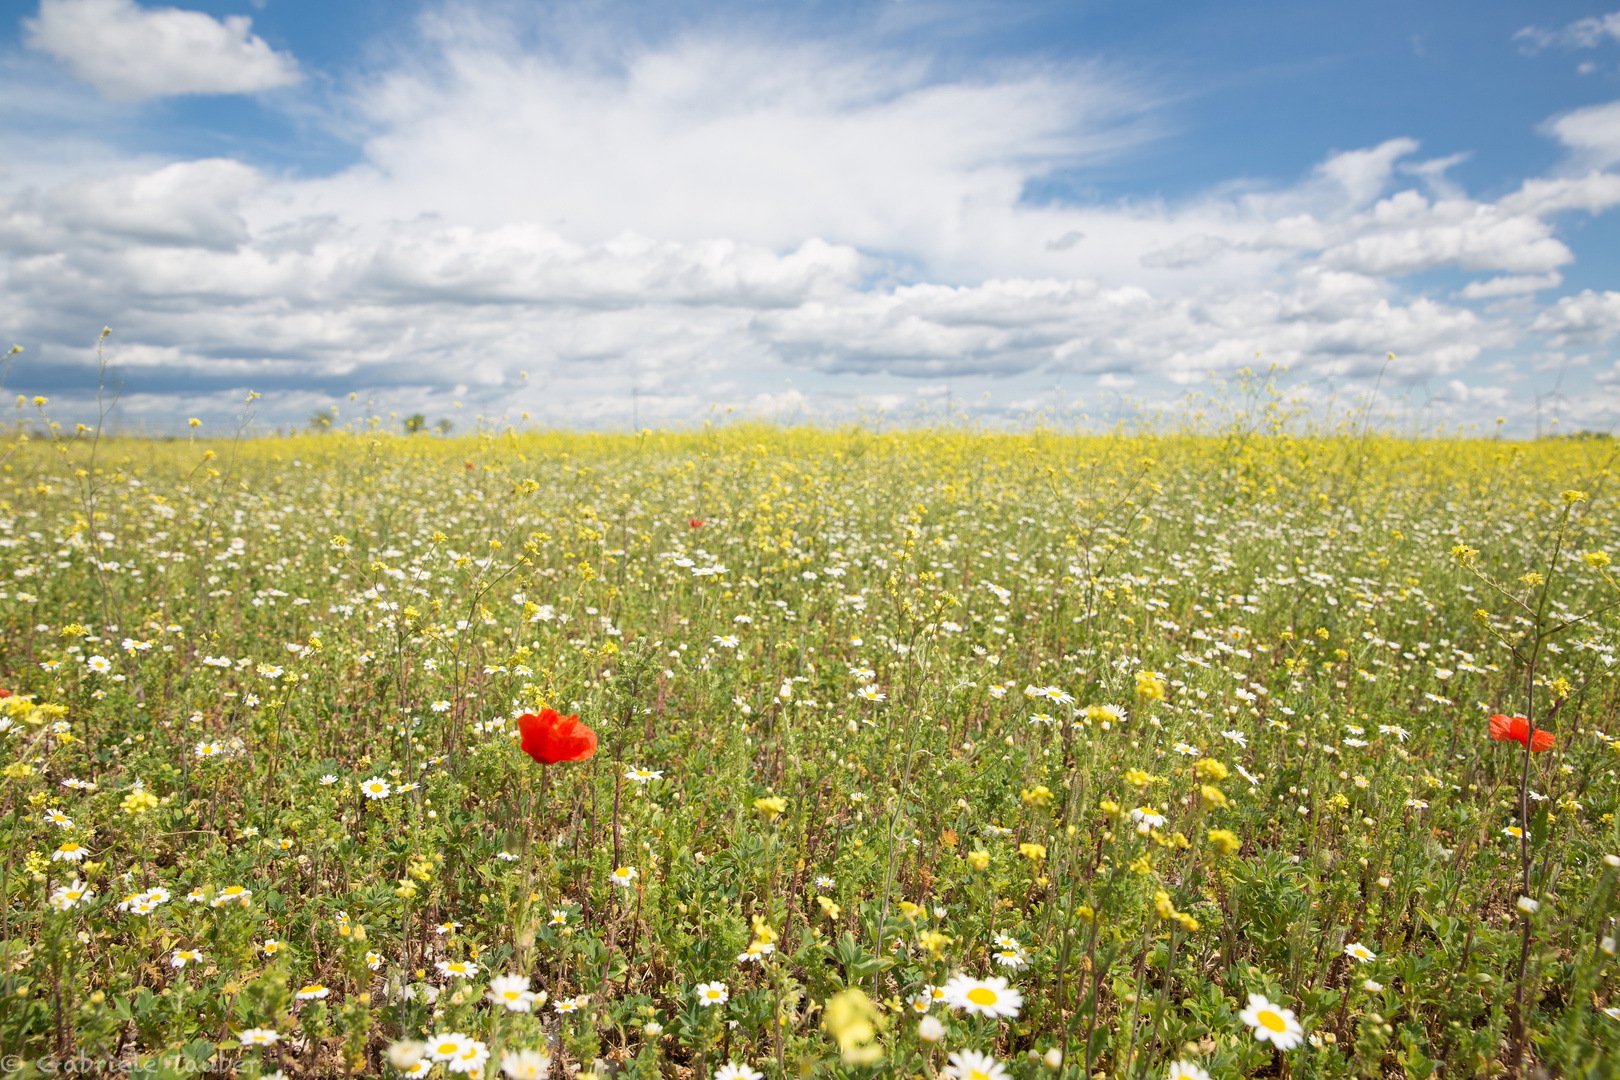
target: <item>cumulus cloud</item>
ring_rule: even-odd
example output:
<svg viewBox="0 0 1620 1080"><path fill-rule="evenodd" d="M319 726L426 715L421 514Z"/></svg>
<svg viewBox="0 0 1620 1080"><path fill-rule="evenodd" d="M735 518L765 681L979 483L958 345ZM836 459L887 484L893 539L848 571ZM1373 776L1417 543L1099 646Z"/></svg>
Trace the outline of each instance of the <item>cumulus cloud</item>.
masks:
<svg viewBox="0 0 1620 1080"><path fill-rule="evenodd" d="M76 77L91 84L109 100L130 101L176 95L253 93L291 85L300 80L297 64L290 55L274 51L263 39L251 33L251 18L232 15L221 21L201 12L171 8L145 8L130 0L42 0L36 17L24 20L29 47L62 62Z"/></svg>
<svg viewBox="0 0 1620 1080"><path fill-rule="evenodd" d="M1552 308L1536 316L1533 329L1549 335L1554 346L1605 344L1620 333L1620 292L1610 291L1598 292L1588 289L1575 296L1560 298Z"/></svg>
<svg viewBox="0 0 1620 1080"><path fill-rule="evenodd" d="M1563 282L1562 275L1555 271L1539 275L1507 275L1469 283L1458 293L1462 298L1473 300L1525 294L1556 287Z"/></svg>
<svg viewBox="0 0 1620 1080"><path fill-rule="evenodd" d="M1167 248L1159 249L1144 254L1139 261L1144 267L1178 269L1202 266L1234 247L1232 242L1218 237L1201 234L1194 234Z"/></svg>
<svg viewBox="0 0 1620 1080"><path fill-rule="evenodd" d="M225 386L284 391L288 410L305 410L366 385L424 412L450 393L476 408L515 407L551 421L677 414L723 398L745 407L802 408L843 391L850 402L893 402L892 380L916 388L948 379L1089 379L1102 388L1182 386L1253 363L1256 351L1306 377L1369 378L1394 351L1393 381L1454 380L1438 399L1462 406L1495 400L1463 372L1480 357L1539 335L1564 342L1609 340L1620 321L1605 293L1535 308L1534 292L1557 287L1573 255L1559 235L1560 214L1602 212L1620 202L1620 179L1590 161L1486 200L1445 178L1458 156L1427 160L1407 137L1331 155L1292 184L1219 188L1183 201L1030 204L1023 194L1041 176L1106 160L1156 137L1152 95L1100 70L1026 65L952 76L880 52L694 35L602 60L577 50L522 50L485 26L428 20L425 46L355 88L347 112L369 124L357 164L327 178L286 178L226 158L117 166L0 193L0 298L41 377L63 378L103 322L114 325L117 363L138 383L131 406L228 397ZM1410 286L1410 277L1434 271L1480 277L1439 295ZM1548 129L1578 150L1581 127Z"/></svg>
<svg viewBox="0 0 1620 1080"><path fill-rule="evenodd" d="M121 248L130 243L160 247L194 247L221 250L233 248L250 238L246 225L236 209L243 196L260 189L264 183L256 170L230 159L209 159L171 164L151 172L125 174L103 179L78 179L41 195L30 191L8 201L0 213L0 243L12 251L60 252L82 242Z"/></svg>
<svg viewBox="0 0 1620 1080"><path fill-rule="evenodd" d="M1547 131L1572 150L1578 158L1594 168L1604 168L1620 160L1620 101L1575 110L1555 118L1545 126Z"/></svg>

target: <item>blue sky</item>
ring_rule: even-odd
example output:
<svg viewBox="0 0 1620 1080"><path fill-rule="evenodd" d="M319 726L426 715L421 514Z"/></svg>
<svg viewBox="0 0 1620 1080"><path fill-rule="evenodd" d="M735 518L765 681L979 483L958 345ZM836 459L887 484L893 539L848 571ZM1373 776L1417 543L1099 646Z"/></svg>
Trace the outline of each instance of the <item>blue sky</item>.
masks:
<svg viewBox="0 0 1620 1080"><path fill-rule="evenodd" d="M51 395L68 413L86 407L95 333L106 323L126 421L222 420L254 388L267 420L298 421L316 410L501 416L603 426L707 416L712 407L802 418L957 403L993 419L1063 403L1163 402L1256 360L1286 363L1302 397L1317 403L1367 390L1395 351L1379 390L1392 415L1533 432L1538 393L1565 427L1611 428L1619 417L1620 13L1579 3L1099 3L533 4L247 0L162 6L127 0L33 0L0 28L0 332L26 347L6 389Z"/></svg>

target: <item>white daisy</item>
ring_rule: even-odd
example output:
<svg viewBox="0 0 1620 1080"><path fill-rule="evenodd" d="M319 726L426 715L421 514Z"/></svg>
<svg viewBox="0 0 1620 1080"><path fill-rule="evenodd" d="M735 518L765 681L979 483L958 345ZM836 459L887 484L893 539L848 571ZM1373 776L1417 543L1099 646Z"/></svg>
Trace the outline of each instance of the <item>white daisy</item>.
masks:
<svg viewBox="0 0 1620 1080"><path fill-rule="evenodd" d="M469 1049L473 1041L469 1036L456 1032L435 1034L426 1040L426 1055L434 1061L450 1061L458 1058Z"/></svg>
<svg viewBox="0 0 1620 1080"><path fill-rule="evenodd" d="M1271 1002L1263 995L1251 993L1248 997L1249 1006L1240 1013L1240 1019L1253 1029L1255 1037L1261 1041L1270 1041L1277 1049L1286 1051L1298 1046L1304 1039L1303 1028L1296 1019L1294 1012Z"/></svg>
<svg viewBox="0 0 1620 1080"><path fill-rule="evenodd" d="M949 1054L948 1063L942 1071L958 1080L1006 1080L1008 1075L1004 1066L996 1060L993 1056L970 1050L963 1050Z"/></svg>
<svg viewBox="0 0 1620 1080"><path fill-rule="evenodd" d="M694 991L698 1004L705 1007L725 1004L729 999L729 991L724 982L718 981L707 983L700 983L695 986Z"/></svg>
<svg viewBox="0 0 1620 1080"><path fill-rule="evenodd" d="M507 975L493 978L490 983L488 1000L513 1012L530 1012L536 996L529 988L529 979L524 975Z"/></svg>
<svg viewBox="0 0 1620 1080"><path fill-rule="evenodd" d="M1006 979L997 977L979 981L961 973L952 977L943 987L944 999L953 1010L964 1010L973 1015L981 1015L991 1018L1016 1017L1023 1003L1022 994L1015 988L1009 987Z"/></svg>

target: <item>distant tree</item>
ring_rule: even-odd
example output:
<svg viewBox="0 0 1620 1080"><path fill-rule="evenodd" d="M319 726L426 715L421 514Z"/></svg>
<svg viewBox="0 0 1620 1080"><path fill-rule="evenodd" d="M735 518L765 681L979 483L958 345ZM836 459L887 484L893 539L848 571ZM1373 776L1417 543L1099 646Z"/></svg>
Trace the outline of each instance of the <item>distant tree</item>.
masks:
<svg viewBox="0 0 1620 1080"><path fill-rule="evenodd" d="M407 417L404 421L404 429L407 435L414 435L422 432L426 426L426 420L424 415L420 413L416 413Z"/></svg>
<svg viewBox="0 0 1620 1080"><path fill-rule="evenodd" d="M447 435L453 430L454 424L449 418L441 418L434 427L443 435Z"/></svg>

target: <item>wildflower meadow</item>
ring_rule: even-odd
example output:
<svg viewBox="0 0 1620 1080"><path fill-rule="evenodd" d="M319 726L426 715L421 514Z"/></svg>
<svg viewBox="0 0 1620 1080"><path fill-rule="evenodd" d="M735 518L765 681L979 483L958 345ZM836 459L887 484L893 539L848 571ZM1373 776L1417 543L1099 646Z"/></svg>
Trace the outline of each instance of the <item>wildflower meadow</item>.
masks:
<svg viewBox="0 0 1620 1080"><path fill-rule="evenodd" d="M847 1078L1599 1077L1620 1074L1616 891L1620 876L1615 443L1606 439L1399 438L1354 427L1310 432L1238 418L1219 430L810 429L740 423L618 435L498 429L456 438L365 428L286 437L119 438L52 426L45 400L6 442L0 497L0 890L0 1050L9 1076L141 1070L144 1076Z"/></svg>

